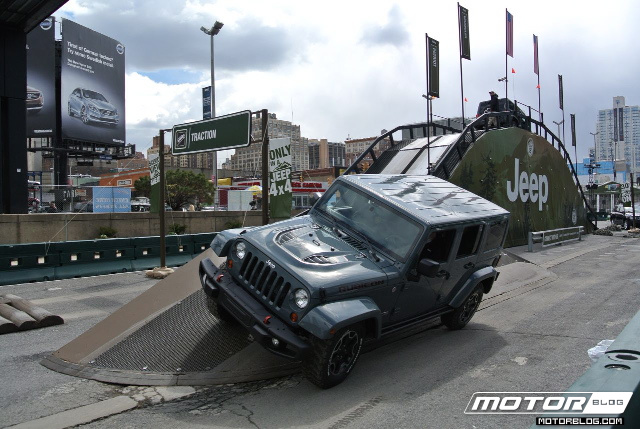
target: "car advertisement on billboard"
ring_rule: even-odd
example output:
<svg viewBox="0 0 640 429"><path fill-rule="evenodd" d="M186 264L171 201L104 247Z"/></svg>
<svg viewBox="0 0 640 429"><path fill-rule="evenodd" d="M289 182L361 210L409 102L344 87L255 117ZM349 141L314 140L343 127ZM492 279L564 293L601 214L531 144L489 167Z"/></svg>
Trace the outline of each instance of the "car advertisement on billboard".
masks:
<svg viewBox="0 0 640 429"><path fill-rule="evenodd" d="M117 41L99 33L68 20L62 19L61 88L61 121L63 138L117 145L125 145L125 50L123 45Z"/></svg>
<svg viewBox="0 0 640 429"><path fill-rule="evenodd" d="M53 136L55 131L55 115L56 111L55 94L55 81L54 76L55 58L54 17L49 17L27 34L27 79L26 98L27 120L27 137L46 137Z"/></svg>

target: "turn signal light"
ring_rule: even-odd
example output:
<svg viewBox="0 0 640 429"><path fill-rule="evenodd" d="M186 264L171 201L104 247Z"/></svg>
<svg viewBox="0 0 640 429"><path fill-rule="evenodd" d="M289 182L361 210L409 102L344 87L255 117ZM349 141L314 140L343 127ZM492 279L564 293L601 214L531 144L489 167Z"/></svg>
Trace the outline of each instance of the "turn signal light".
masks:
<svg viewBox="0 0 640 429"><path fill-rule="evenodd" d="M293 312L290 315L290 320L295 323L296 322L298 321L298 317L297 313Z"/></svg>
<svg viewBox="0 0 640 429"><path fill-rule="evenodd" d="M231 269L233 266L233 261L230 259L228 259L227 262L227 268Z"/></svg>

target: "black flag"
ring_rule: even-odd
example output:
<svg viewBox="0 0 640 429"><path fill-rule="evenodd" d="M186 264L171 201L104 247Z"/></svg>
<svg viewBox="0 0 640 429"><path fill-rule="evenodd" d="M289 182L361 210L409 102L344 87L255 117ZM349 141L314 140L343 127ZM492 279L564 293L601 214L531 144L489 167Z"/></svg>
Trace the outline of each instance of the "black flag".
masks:
<svg viewBox="0 0 640 429"><path fill-rule="evenodd" d="M428 95L434 97L439 98L439 42L432 38L428 38L427 45L427 53L429 74L428 91Z"/></svg>
<svg viewBox="0 0 640 429"><path fill-rule="evenodd" d="M460 52L460 56L465 59L470 60L470 45L469 22L469 14L467 9L459 5L459 12Z"/></svg>

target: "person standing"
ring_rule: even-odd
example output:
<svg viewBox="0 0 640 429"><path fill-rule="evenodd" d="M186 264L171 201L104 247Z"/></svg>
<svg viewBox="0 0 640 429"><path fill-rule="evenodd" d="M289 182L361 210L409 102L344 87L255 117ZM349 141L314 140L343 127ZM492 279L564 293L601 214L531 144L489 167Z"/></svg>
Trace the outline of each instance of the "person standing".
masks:
<svg viewBox="0 0 640 429"><path fill-rule="evenodd" d="M490 91L489 93L491 98L490 97L489 110L491 112L498 112L499 110L499 101L498 96L494 91ZM497 128L497 117L495 116L490 116L488 119L487 124L488 128Z"/></svg>

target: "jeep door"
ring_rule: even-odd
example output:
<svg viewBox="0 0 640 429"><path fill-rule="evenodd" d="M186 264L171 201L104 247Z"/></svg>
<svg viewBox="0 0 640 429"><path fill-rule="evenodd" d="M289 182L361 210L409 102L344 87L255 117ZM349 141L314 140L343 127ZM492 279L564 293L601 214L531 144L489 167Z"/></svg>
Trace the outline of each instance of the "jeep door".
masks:
<svg viewBox="0 0 640 429"><path fill-rule="evenodd" d="M445 268L448 272L438 294L440 302L447 304L453 295L454 297L459 289L477 268L478 254L485 227L484 222L477 222L473 224L467 223L456 228L456 237L454 245L454 249L447 267Z"/></svg>
<svg viewBox="0 0 640 429"><path fill-rule="evenodd" d="M418 252L416 256L411 262L402 280L398 285L399 293L393 313L393 320L398 321L415 317L437 310L442 305L438 301L438 295L443 283L446 279L452 255L452 250L457 232L455 228L434 229L428 233L425 242L417 247ZM418 272L418 264L420 260L425 258L432 260L440 264L440 271L436 277L428 277Z"/></svg>

